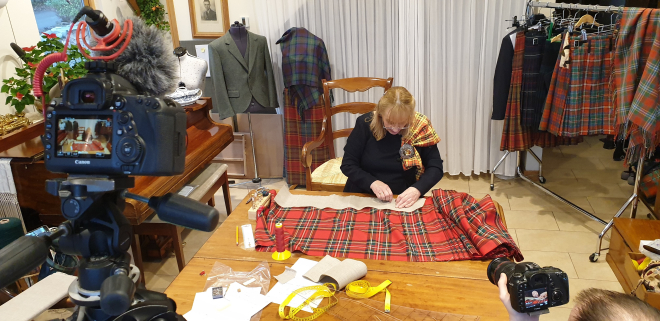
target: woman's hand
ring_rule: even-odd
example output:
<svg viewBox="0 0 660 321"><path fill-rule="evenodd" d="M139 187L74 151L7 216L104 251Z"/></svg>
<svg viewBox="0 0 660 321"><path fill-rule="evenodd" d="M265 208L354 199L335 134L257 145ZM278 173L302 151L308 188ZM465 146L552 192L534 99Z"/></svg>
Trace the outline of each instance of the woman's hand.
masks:
<svg viewBox="0 0 660 321"><path fill-rule="evenodd" d="M370 187L374 193L381 201L390 202L391 202L393 198L393 194L391 190L388 185L382 182L383 181L375 180L370 186Z"/></svg>
<svg viewBox="0 0 660 321"><path fill-rule="evenodd" d="M410 187L407 189L397 197L395 205L396 208L407 208L411 206L420 198L421 194L419 190L414 187Z"/></svg>
<svg viewBox="0 0 660 321"><path fill-rule="evenodd" d="M507 288L507 277L505 273L501 273L499 281L498 280L499 296L501 301L505 307L509 315L509 321L539 321L539 315L531 316L525 313L518 312L512 308L510 299L510 295Z"/></svg>

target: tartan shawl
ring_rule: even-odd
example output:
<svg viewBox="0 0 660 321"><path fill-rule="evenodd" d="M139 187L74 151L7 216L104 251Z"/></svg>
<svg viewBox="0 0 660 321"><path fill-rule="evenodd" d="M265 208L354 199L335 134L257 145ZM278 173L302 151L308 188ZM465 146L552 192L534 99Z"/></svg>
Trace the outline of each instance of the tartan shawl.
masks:
<svg viewBox="0 0 660 321"><path fill-rule="evenodd" d="M620 22L621 26L614 55L612 79L611 83L615 113L615 124L619 138L630 139L630 144L625 160L627 164L635 162L639 155L642 148L653 148L660 144L660 93L660 10L652 9L624 8L623 16Z"/></svg>
<svg viewBox="0 0 660 321"><path fill-rule="evenodd" d="M299 114L304 117L303 111L311 108L320 103L323 92L322 85L322 80L332 80L331 73L331 69L325 44L322 39L316 36L304 28L293 27L286 31L276 43L280 45L282 56L282 71L284 86L297 95L298 109Z"/></svg>
<svg viewBox="0 0 660 321"><path fill-rule="evenodd" d="M465 193L437 189L432 192L433 196L426 199L424 206L412 212L405 212L367 208L360 209L346 208L341 210L306 207L282 208L273 201L267 210L258 213L255 232L256 251L267 252L275 250L275 224L283 223L285 245L291 251L299 251L308 255L341 257L359 259L364 259L427 262L492 259L498 257L513 257L517 260L524 260L521 252L508 233L498 214L492 199L488 195L479 201ZM275 198L276 192L271 190L271 199Z"/></svg>
<svg viewBox="0 0 660 321"><path fill-rule="evenodd" d="M410 129L411 133L408 139L401 139L401 146L407 143L413 146L414 154L412 158L404 159L402 161L403 169L406 170L417 166L416 174L416 178L418 181L425 170L420 155L414 147L426 147L438 144L440 139L426 116L420 113L416 112L414 122Z"/></svg>

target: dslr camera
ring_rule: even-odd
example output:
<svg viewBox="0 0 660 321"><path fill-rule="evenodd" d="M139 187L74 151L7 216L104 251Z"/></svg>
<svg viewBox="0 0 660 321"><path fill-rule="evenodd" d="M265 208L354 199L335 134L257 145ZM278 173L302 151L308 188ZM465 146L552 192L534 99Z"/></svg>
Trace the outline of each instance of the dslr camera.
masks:
<svg viewBox="0 0 660 321"><path fill-rule="evenodd" d="M506 274L507 278L507 288L511 298L511 304L513 309L521 313L529 313L563 305L569 302L569 287L567 274L562 271L554 267L541 267L535 263L527 262L515 263L506 258L496 258L489 265L487 269L488 280L496 286L502 273Z"/></svg>
<svg viewBox="0 0 660 321"><path fill-rule="evenodd" d="M166 176L180 174L184 171L186 148L186 125L187 117L183 108L171 99L140 95L133 85L126 79L114 73L116 68L113 62L91 61L84 65L90 71L86 76L69 82L64 87L61 98L56 98L51 101L46 113L45 133L42 139L44 146L46 167L49 171L76 174Z"/></svg>

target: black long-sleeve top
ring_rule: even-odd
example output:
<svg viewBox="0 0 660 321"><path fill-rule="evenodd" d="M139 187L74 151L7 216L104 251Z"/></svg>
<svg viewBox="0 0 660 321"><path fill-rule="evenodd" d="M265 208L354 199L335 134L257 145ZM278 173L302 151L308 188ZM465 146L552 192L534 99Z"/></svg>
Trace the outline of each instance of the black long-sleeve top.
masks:
<svg viewBox="0 0 660 321"><path fill-rule="evenodd" d="M368 193L374 194L369 186L378 179L388 185L394 194L400 194L410 187L415 187L423 195L431 189L443 177L443 163L437 145L426 147L415 147L421 157L425 170L418 181L416 181L416 167L404 171L399 152L401 145L402 135L391 135L388 131L384 138L379 141L376 140L369 127L373 112L358 117L355 127L349 136L345 146L341 170L348 178L343 192Z"/></svg>

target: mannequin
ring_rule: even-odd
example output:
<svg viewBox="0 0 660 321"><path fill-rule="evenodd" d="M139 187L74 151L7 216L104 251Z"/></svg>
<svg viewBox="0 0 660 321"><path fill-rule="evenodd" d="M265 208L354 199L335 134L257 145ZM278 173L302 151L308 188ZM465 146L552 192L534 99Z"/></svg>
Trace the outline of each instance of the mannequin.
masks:
<svg viewBox="0 0 660 321"><path fill-rule="evenodd" d="M183 47L179 47L174 50L174 53L178 58L180 70L179 77L179 87L184 87L187 89L198 89L202 90L204 87L208 65L206 61L192 55Z"/></svg>
<svg viewBox="0 0 660 321"><path fill-rule="evenodd" d="M236 21L230 27L229 32L245 61L249 64L249 59L252 59L248 55L249 50L248 45L248 32L244 25ZM244 113L274 114L276 113L275 108L268 108L264 107L256 101L254 97L253 97L248 108Z"/></svg>

